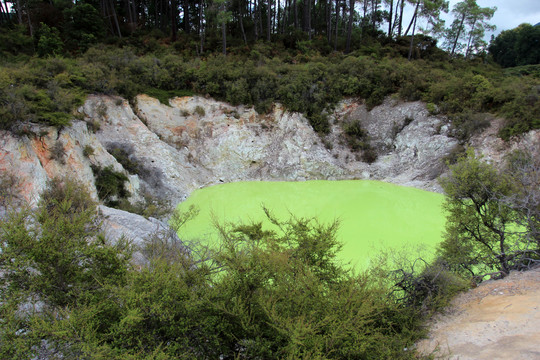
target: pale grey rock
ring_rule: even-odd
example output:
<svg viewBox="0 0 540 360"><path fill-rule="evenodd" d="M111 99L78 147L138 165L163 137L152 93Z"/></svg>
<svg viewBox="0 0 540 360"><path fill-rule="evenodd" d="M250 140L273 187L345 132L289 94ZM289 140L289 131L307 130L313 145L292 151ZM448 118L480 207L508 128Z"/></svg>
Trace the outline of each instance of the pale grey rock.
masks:
<svg viewBox="0 0 540 360"><path fill-rule="evenodd" d="M519 136L513 138L508 141L504 141L498 137L498 134L503 125L503 119L495 119L486 130L472 137L470 141L470 146L472 146L477 154L483 156L484 160L498 166L504 165L505 156L511 152L520 149L534 150L538 151L540 147L540 130L533 130Z"/></svg>
<svg viewBox="0 0 540 360"><path fill-rule="evenodd" d="M435 179L446 170L443 159L458 145L457 140L451 137L444 117L431 116L422 102L402 102L389 98L382 104L369 111L359 102L350 99L342 102L336 111L335 123L332 129L334 134L332 138L335 150L339 137L344 135L340 132L343 122L359 121L368 134L370 143L378 155L378 159L370 166L357 160L357 155L353 154L343 145L337 149L340 159L345 159L346 165L359 178L381 180L407 186L411 186L433 191L441 191Z"/></svg>
<svg viewBox="0 0 540 360"><path fill-rule="evenodd" d="M184 200L190 192L206 182L206 172L204 168L197 169L186 160L186 153L178 150L172 146L163 141L153 132L135 115L127 102L117 103L117 99L103 96L90 96L82 109L90 121L99 122L100 127L96 135L105 148L120 147L129 152L132 159L140 165L142 171L139 177L140 183L145 185L145 189L153 195L177 203ZM97 113L96 109L101 109L101 113Z"/></svg>
<svg viewBox="0 0 540 360"><path fill-rule="evenodd" d="M13 175L18 181L18 188L19 196L28 203L35 205L39 199L39 195L45 188L48 176L38 155L40 153L35 149L42 149L41 142L38 138L32 139L26 136L16 137L8 131L0 131L0 171L6 175ZM43 161L48 161L42 155Z"/></svg>
<svg viewBox="0 0 540 360"><path fill-rule="evenodd" d="M134 214L129 212L100 205L98 208L100 216L102 217L102 229L107 239L114 243L118 241L123 237L134 245L136 249L133 258L134 264L142 265L147 262L141 251L146 241L154 237L160 238L163 241L181 243L176 233L171 229L167 223L151 217L148 219L140 215Z"/></svg>
<svg viewBox="0 0 540 360"><path fill-rule="evenodd" d="M137 101L137 112L151 130L181 153L186 155L185 159L199 170L206 170L207 184L245 180L297 180L309 178L323 179L331 177L342 176L345 172L322 146L318 137L313 131L306 119L300 115L287 112L277 103L268 115L259 115L253 108L244 106L234 107L214 100L196 96L171 99L168 107L147 96L138 96Z"/></svg>
<svg viewBox="0 0 540 360"><path fill-rule="evenodd" d="M113 156L109 154L95 135L88 131L86 122L74 120L71 126L63 129L59 132L56 128L35 126L30 131L36 135L25 135L17 137L8 132L0 132L0 170L14 174L19 180L20 193L24 200L32 206L36 205L42 192L45 188L48 180L57 177L63 178L68 176L82 184L87 188L92 198L98 199L93 172L91 168L91 164L103 167L111 166L117 171L124 171L122 167ZM135 194L137 190L137 179L131 179L127 185L127 189ZM88 157L84 155L85 146L93 149L93 154ZM52 154L56 144L60 144L58 154Z"/></svg>

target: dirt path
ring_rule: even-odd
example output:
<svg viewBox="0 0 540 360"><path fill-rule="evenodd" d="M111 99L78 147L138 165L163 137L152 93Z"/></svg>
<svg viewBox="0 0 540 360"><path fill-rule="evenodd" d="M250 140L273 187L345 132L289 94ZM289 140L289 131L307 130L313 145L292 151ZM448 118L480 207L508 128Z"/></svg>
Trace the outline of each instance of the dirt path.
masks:
<svg viewBox="0 0 540 360"><path fill-rule="evenodd" d="M540 359L540 268L522 273L513 273L505 279L494 281L487 281L476 288L459 296L454 301L450 309L443 315L436 318L430 326L429 338L420 342L418 346L421 353L428 354L433 353L436 359L468 360L499 359L523 360L528 359Z"/></svg>

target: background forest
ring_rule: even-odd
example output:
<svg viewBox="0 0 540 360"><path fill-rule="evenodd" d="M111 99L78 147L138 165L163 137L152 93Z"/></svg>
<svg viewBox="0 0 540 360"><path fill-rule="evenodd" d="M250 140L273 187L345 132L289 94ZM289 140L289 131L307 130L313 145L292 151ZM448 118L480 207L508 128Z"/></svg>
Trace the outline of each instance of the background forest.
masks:
<svg viewBox="0 0 540 360"><path fill-rule="evenodd" d="M196 93L238 104L253 104L259 112L268 111L274 102L280 102L290 110L305 113L316 131L324 135L330 128L325 113L344 97L353 96L364 99L369 106L379 105L386 96L394 94L405 100L423 100L429 104L430 112L447 114L456 126L455 134L463 140L490 122L486 113L503 116L507 122L500 135L505 138L539 127L539 73L538 68L540 27L526 24L502 33L487 47L484 34L494 27L488 23L496 8L481 8L472 0L459 1L451 10L455 20L447 27L441 19L442 12L450 11L446 1L397 1L328 2L324 1L246 2L166 2L122 1L78 2L2 1L0 16L1 23L0 48L4 56L0 80L1 126L6 129L29 120L59 126L68 125L72 110L80 105L86 93L118 94L132 100L140 92L160 98L166 104L169 97ZM403 23L403 10L413 13L410 21ZM502 72L494 61L504 66L520 66Z"/></svg>

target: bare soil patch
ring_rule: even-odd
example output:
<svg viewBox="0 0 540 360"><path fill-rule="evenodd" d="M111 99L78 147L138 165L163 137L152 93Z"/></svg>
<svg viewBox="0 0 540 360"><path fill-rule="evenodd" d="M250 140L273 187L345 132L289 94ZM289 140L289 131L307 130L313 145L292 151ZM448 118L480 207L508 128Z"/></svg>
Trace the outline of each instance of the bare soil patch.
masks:
<svg viewBox="0 0 540 360"><path fill-rule="evenodd" d="M418 344L419 351L423 354L433 354L436 359L466 360L470 359L479 360L510 359L515 360L540 359L540 268L525 272L514 272L504 279L484 282L478 287L458 296L446 312L436 317L430 325L429 337Z"/></svg>

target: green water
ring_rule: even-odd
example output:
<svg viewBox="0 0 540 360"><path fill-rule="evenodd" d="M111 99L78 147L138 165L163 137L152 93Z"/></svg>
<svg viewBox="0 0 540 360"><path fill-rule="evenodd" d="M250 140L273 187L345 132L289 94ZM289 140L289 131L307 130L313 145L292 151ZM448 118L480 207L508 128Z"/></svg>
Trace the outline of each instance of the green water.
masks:
<svg viewBox="0 0 540 360"><path fill-rule="evenodd" d="M340 255L341 260L361 267L366 265L370 257L382 249L393 249L398 252L404 247L412 248L421 243L430 252L440 242L445 220L441 208L443 195L411 188L375 181L352 181L263 182L239 182L213 186L195 191L187 200L179 205L180 210L186 210L192 203L200 208L200 214L182 228L179 234L181 238L188 239L200 238L215 243L217 236L212 224L213 218L220 222L237 222L261 221L266 219L261 205L267 206L279 219L285 220L289 218L289 214L305 217L315 217L324 222L330 222L338 218L341 224L338 233L338 238L344 245Z"/></svg>

